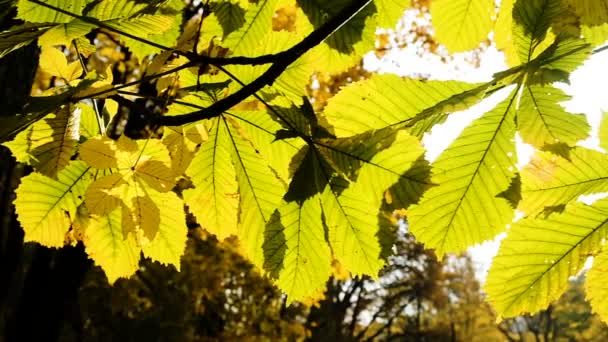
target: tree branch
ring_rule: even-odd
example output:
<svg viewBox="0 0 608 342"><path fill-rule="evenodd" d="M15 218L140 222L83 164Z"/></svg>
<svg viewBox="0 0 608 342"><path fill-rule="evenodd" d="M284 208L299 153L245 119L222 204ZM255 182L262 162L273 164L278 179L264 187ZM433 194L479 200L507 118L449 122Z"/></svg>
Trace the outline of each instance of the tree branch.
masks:
<svg viewBox="0 0 608 342"><path fill-rule="evenodd" d="M286 50L275 55L259 56L260 60L266 60L262 58L268 58L269 62L273 62L269 69L256 79L242 88L240 90L202 110L177 116L165 116L158 118L158 124L168 126L177 126L205 119L209 119L218 116L223 112L236 105L267 85L271 85L289 66L306 52L322 42L333 33L364 8L372 0L355 0L330 20L304 38L301 42ZM243 61L249 60L248 64L253 65L251 62L252 58L244 57ZM218 66L220 63L208 63ZM239 57L231 57L234 59Z"/></svg>

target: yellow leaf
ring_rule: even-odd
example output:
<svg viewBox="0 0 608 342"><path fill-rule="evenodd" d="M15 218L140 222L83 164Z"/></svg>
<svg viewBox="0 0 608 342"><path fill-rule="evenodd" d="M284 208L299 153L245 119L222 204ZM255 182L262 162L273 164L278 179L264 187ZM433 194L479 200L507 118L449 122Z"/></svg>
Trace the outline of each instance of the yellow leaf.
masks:
<svg viewBox="0 0 608 342"><path fill-rule="evenodd" d="M92 183L87 190L85 197L85 203L90 213L97 215L108 215L111 211L119 206L121 202L120 193L120 186L126 184L120 173L114 173L101 178Z"/></svg>
<svg viewBox="0 0 608 342"><path fill-rule="evenodd" d="M116 152L113 140L105 136L97 136L99 137L92 138L88 140L80 146L80 158L88 164L93 167L102 169L107 168L114 168L118 167L116 156Z"/></svg>
<svg viewBox="0 0 608 342"><path fill-rule="evenodd" d="M79 138L79 116L74 114L71 105L65 105L59 109L56 113L51 113L35 123L19 134L12 141L2 144L10 149L12 153L19 162L31 164L38 171L48 176L53 177L69 163Z"/></svg>
<svg viewBox="0 0 608 342"><path fill-rule="evenodd" d="M83 70L78 61L68 64L66 56L58 49L51 47L44 47L41 52L39 65L42 70L50 74L61 78L68 82L77 79L81 75Z"/></svg>
<svg viewBox="0 0 608 342"><path fill-rule="evenodd" d="M77 208L82 202L82 198L88 185L92 180L87 165L79 161L73 161L67 167L57 174L57 181L38 173L33 173L21 179L21 183L16 191L15 209L25 233L24 241L34 241L48 247L60 247L64 245L65 235L71 226L71 218L76 218Z"/></svg>
<svg viewBox="0 0 608 342"><path fill-rule="evenodd" d="M160 193L150 190L149 195L156 204L160 213L160 222L158 231L155 237L148 245L141 246L145 256L164 264L171 264L175 266L179 272L180 266L180 259L184 252L186 243L188 229L186 225L183 207L183 201L173 192Z"/></svg>
<svg viewBox="0 0 608 342"><path fill-rule="evenodd" d="M110 283L114 283L119 277L129 277L137 271L140 257L140 250L137 246L133 234L129 234L126 239L123 237L121 224L122 220L121 214L121 210L117 209L106 215L92 218L85 231L85 238L84 242L87 254L94 260L95 264L101 266L105 273Z"/></svg>
<svg viewBox="0 0 608 342"><path fill-rule="evenodd" d="M166 192L171 190L175 185L175 176L171 169L162 162L157 160L149 160L138 165L134 172L148 185L159 192Z"/></svg>

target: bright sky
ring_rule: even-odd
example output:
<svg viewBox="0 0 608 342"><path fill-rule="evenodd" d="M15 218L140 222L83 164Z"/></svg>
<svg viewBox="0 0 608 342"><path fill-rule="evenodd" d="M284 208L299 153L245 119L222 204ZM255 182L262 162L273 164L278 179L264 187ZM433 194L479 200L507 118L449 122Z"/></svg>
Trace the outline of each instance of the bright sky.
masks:
<svg viewBox="0 0 608 342"><path fill-rule="evenodd" d="M423 75L431 79L446 80L458 80L470 82L482 82L491 80L494 73L507 69L502 52L491 46L480 55L480 63L478 67L468 62L470 54L464 53L454 55L454 60L445 64L438 55L420 54L421 45L409 44L404 48L396 48L389 51L379 60L374 53L368 54L363 61L366 69L383 73L392 73L403 76ZM608 111L608 92L605 85L608 78L608 52L603 52L593 56L570 76L570 84L559 85L566 93L572 96L571 100L562 104L570 113L585 113L592 128L592 137L579 144L592 148L598 148L597 130L603 111ZM436 159L439 155L460 133L467 125L490 109L508 95L509 89L497 93L468 110L452 114L445 123L432 129L423 139L427 152L426 157L431 161ZM484 282L492 257L496 254L500 238L469 248L476 267L479 279ZM521 167L527 163L532 152L531 147L518 141L518 166ZM401 23L405 28L413 22L423 26L424 22L408 10Z"/></svg>

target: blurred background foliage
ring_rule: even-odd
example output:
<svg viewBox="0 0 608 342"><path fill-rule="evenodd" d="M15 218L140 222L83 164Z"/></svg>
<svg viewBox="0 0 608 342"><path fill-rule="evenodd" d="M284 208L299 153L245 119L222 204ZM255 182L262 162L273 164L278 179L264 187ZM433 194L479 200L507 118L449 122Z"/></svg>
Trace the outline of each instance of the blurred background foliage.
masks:
<svg viewBox="0 0 608 342"><path fill-rule="evenodd" d="M114 286L109 285L102 271L87 260L81 245L53 250L22 242L23 236L10 204L19 178L31 171L15 163L5 147L0 147L0 313L0 341L32 340L87 341L390 341L608 341L608 329L592 311L585 301L581 278L573 279L569 290L545 311L498 322L490 306L485 302L473 262L468 255L450 257L442 264L411 237L402 226L394 248L395 253L377 282L367 277L352 279L336 264L323 299L314 303L296 303L287 307L284 296L245 259L239 254L237 242L230 239L219 242L200 227L190 224L188 247L182 260L181 271L144 260L134 278L118 280ZM138 60L109 32L96 29L78 52L89 55L87 68L103 74L110 68L115 84L139 80L152 60ZM433 40L428 17L428 1L412 1L412 9L421 20L378 32L375 53L380 59L388 50L415 45L422 54L437 54L448 64L451 57ZM316 74L310 82L309 91L317 111L344 85L366 78L371 74L360 64L338 75ZM56 80L38 69L32 87L32 94L39 94L55 85ZM0 79L7 81L11 68L25 68L20 57L0 59ZM273 24L276 30L292 26L294 13L287 8L276 13ZM137 89L128 89L142 96L157 96L155 84L144 83ZM185 18L195 17L197 10L195 3L185 8ZM73 46L65 49L69 61L76 61L77 55ZM14 25L10 15L4 18L1 27ZM476 53L471 53L469 62L477 64Z"/></svg>

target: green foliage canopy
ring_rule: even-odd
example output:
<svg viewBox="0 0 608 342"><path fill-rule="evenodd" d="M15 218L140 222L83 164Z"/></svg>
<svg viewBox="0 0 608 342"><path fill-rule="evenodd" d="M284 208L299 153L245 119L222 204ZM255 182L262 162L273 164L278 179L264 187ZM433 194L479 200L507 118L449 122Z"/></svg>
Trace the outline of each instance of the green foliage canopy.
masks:
<svg viewBox="0 0 608 342"><path fill-rule="evenodd" d="M490 82L478 84L401 78L391 75L376 75L343 88L320 113L314 111L305 89L313 72L341 72L356 64L373 45L376 26L392 26L410 1L209 1L201 15L183 16L185 3L178 0L143 2L129 0L75 1L51 0L21 0L14 2L21 24L1 33L0 57L35 41L42 48L40 69L55 78L54 86L30 100L21 114L28 120L3 129L3 138L15 137L4 143L19 161L32 165L35 172L23 178L14 204L27 239L52 248L82 240L90 257L104 270L110 282L135 273L140 255L178 267L187 236L185 207L202 226L220 238L236 235L242 251L289 296L289 301L318 298L335 262L352 274L376 277L390 254L395 232L388 209L398 197L414 236L441 257L506 233L484 289L502 317L543 309L568 287L568 277L577 274L588 256L599 255L586 285L595 309L607 320L608 314L602 300L607 256L603 249L608 215L606 200L589 205L576 202L579 196L606 191L606 153L573 146L589 135L590 127L583 116L567 112L560 104L569 97L553 83L562 82L608 38L608 13L602 0L503 0L497 9L490 0L433 1L430 9L437 40L453 52L477 48L493 32L498 47L504 51L510 68L496 74ZM502 88L511 90L498 105L470 124L430 166L425 162L421 136L456 111L466 109ZM114 80L110 70L89 70L86 63L95 50L89 32L114 36L140 61L142 78L133 82ZM152 84L164 103L162 116L135 101L138 85ZM540 151L522 171L516 169L515 133ZM149 131L137 136L127 128L138 121L153 131L165 125L162 136ZM280 11L292 13L288 25L275 25L272 16ZM601 146L608 146L606 119L600 130ZM77 59L69 62L63 51L75 50ZM527 217L513 224L516 209ZM41 119L30 123L33 112Z"/></svg>

